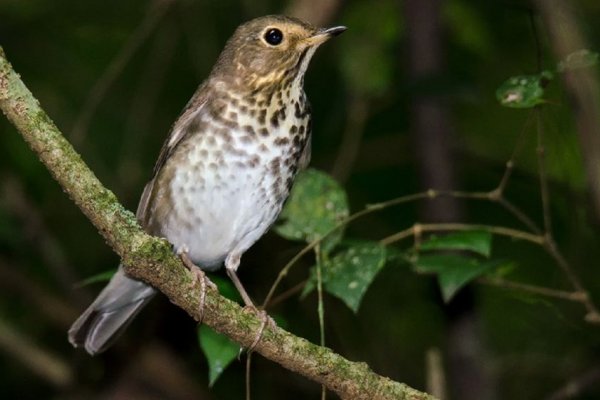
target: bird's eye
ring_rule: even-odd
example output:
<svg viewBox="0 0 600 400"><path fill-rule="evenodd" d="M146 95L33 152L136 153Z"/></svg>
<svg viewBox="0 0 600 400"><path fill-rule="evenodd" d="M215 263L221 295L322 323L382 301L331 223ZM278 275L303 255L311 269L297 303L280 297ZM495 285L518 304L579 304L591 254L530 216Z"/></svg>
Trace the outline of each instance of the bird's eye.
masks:
<svg viewBox="0 0 600 400"><path fill-rule="evenodd" d="M264 36L265 41L269 44L275 46L279 45L282 42L283 38L283 34L281 30L274 28L270 28L272 29L267 30Z"/></svg>

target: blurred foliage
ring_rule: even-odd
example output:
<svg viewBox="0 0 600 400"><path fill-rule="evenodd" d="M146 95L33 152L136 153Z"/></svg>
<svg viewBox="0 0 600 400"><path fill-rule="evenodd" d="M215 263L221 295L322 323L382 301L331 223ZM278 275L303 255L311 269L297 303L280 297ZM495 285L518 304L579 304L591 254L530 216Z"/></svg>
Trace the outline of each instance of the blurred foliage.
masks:
<svg viewBox="0 0 600 400"><path fill-rule="evenodd" d="M574 54L567 60L554 60L539 19L535 16L539 41L533 35L528 2L447 0L443 5L445 67L442 73L417 83L408 79L404 2L349 0L343 3L333 24L345 24L351 29L319 50L306 76L306 91L314 109L313 167L330 172L345 131L349 99L359 97L369 103L369 113L350 179L341 185L312 169L294 190L301 200L295 212L293 198L278 230L294 242L269 233L243 257L239 275L253 298L262 300L281 267L309 241L324 234L341 219L367 205L422 190L409 124L410 98L420 94L434 94L444 99L451 114L460 190L492 190L498 183L522 131L525 139L505 195L537 223L542 225L535 132L529 110L503 107L495 96L505 81L519 77L500 97L522 93L526 105L538 105L545 130L545 150L551 202L550 212L556 241L596 302L600 302L600 279L594 261L600 257L598 221L589 208L575 119L563 89L560 71L569 68L592 67L598 76L597 46ZM479 275L490 273L518 282L566 290L570 289L560 268L540 247L502 237L487 238L476 232L424 239L417 258L410 239L385 248L374 243L382 238L410 227L420 218L418 202L376 211L350 224L328 246L322 265L325 295L327 345L348 358L367 362L375 371L418 388L426 388L425 351L434 346L448 354L453 310L470 304L476 313L485 366L491 375L496 399L544 398L598 365L599 329L584 322L581 305L523 292L473 283L468 291L458 290ZM71 347L65 338L68 325L100 289L102 284L76 287L84 279L115 267L119 261L34 156L11 125L0 118L0 180L18 179L32 209L22 212L14 205L15 187L3 183L0 199L0 317L18 330L32 346L58 358L73 370L74 381L61 385L52 384L3 345L0 349L0 398L56 398L242 398L244 390L244 363L233 360L209 392L207 387L234 352L223 350L221 339L194 329L193 321L162 298L143 311L112 350L94 359ZM13 65L57 124L70 138L96 83L144 22L157 12L157 4L167 8L106 87L85 130L75 139L75 146L98 176L130 209L134 209L169 127L212 65L227 38L240 22L262 14L282 12L281 2L175 0L113 2L85 1L4 0L0 2L0 43ZM318 398L320 387L255 356L251 383L255 398ZM296 294L268 311L285 316L287 329L314 342L318 342L317 296ZM523 228L507 212L489 202L465 201L465 222ZM600 1L573 1L592 47L600 42ZM314 276L315 256L307 255L288 273L279 294ZM600 388L596 383L577 399L599 398ZM543 70L555 71L553 81L541 84ZM319 216L315 226L301 220L312 216ZM336 193L332 211L326 193ZM221 270L210 279L227 278ZM446 357L446 371L455 365ZM310 191L298 194L305 182Z"/></svg>

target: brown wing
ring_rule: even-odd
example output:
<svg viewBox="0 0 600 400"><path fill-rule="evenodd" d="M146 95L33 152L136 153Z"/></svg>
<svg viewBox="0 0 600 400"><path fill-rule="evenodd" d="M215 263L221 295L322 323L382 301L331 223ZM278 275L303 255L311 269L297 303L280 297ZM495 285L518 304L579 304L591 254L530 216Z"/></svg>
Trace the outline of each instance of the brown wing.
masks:
<svg viewBox="0 0 600 400"><path fill-rule="evenodd" d="M200 86L187 104L183 111L172 127L169 135L162 147L154 167L152 177L143 190L136 213L136 218L144 227L146 219L146 214L150 200L154 191L154 181L166 161L181 142L191 132L187 128L193 120L199 116L208 98L207 84L205 83Z"/></svg>
<svg viewBox="0 0 600 400"><path fill-rule="evenodd" d="M307 139L306 143L300 157L298 165L299 166L298 170L301 171L305 169L308 165L310 161L311 155L311 138L310 134L307 138Z"/></svg>

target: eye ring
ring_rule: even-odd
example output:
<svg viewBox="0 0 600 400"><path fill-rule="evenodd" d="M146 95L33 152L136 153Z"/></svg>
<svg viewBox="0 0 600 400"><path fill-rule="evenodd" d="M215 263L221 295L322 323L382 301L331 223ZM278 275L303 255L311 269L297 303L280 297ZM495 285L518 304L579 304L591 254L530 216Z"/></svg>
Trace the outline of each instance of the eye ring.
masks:
<svg viewBox="0 0 600 400"><path fill-rule="evenodd" d="M264 35L264 39L269 45L276 46L280 44L283 40L283 32L279 29L275 28L271 28L266 31Z"/></svg>

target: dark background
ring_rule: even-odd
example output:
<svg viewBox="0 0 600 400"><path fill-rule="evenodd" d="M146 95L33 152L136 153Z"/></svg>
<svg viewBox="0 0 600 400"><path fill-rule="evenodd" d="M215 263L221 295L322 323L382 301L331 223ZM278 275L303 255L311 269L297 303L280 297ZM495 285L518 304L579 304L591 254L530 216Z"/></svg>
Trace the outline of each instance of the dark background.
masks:
<svg viewBox="0 0 600 400"><path fill-rule="evenodd" d="M432 1L298 0L284 4L273 1L221 1L163 0L147 1L1 0L0 5L0 45L35 96L101 180L130 209L134 209L169 127L212 65L224 43L239 23L260 15L285 12L324 26L345 24L350 30L319 49L307 74L305 88L314 110L313 166L333 174L346 188L352 209L430 188L486 191L497 186L524 126L526 135L505 195L539 225L543 225L534 124L525 125L531 111L500 107L495 97L496 88L510 76L533 73L556 64L547 30L534 5L526 1ZM118 265L117 257L49 175L12 126L0 118L0 398L213 399L244 398L244 362L235 361L209 391L206 362L199 349L193 320L161 298L145 309L114 348L94 359L70 346L65 337L69 325L102 287L98 284L78 287L77 282ZM585 311L581 304L475 283L445 306L434 278L415 274L409 267L389 263L374 282L356 316L336 298L325 296L327 345L349 359L365 361L377 372L425 391L433 370L442 369L449 399L562 399L565 385L574 384L577 399L600 398L599 328L584 321ZM574 112L559 76L548 85L547 103L541 106L553 237L594 301L600 299L598 220L581 156L590 150L581 146ZM376 213L350 226L348 237L378 239L422 221L461 221L523 228L496 204L452 199L438 202L418 202ZM510 280L571 291L560 267L540 246L494 237L493 257L513 261ZM239 277L254 298L263 299L279 269L303 247L269 233L244 256ZM252 377L254 399L319 398L320 386L255 356ZM294 296L270 311L282 317L288 330L317 343L319 339L315 294L302 301ZM600 2L572 0L578 26L595 51L600 40ZM307 256L283 284L289 288L303 279L314 260ZM440 354L442 363L427 363L427 354ZM400 243L400 249L410 248L411 240Z"/></svg>

